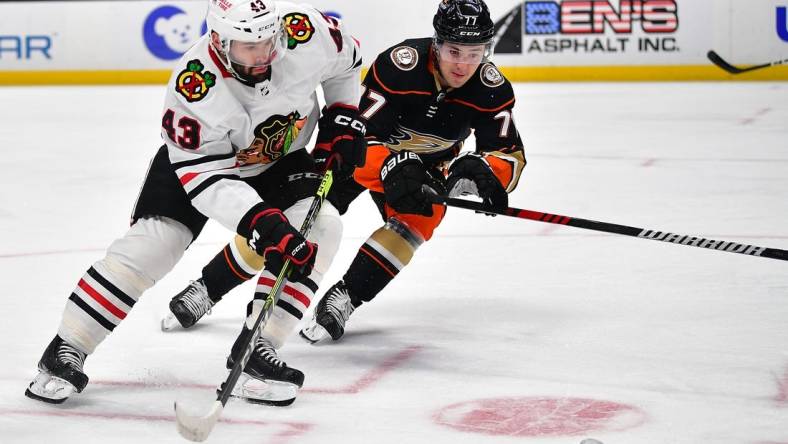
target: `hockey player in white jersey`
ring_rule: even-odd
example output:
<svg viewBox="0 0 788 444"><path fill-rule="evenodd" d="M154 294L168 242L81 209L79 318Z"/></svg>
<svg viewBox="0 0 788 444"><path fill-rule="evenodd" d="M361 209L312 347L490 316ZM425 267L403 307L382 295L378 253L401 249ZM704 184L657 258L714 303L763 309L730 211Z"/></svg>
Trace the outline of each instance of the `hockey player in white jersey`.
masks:
<svg viewBox="0 0 788 444"><path fill-rule="evenodd" d="M281 298L289 304L288 311L277 307L260 336L254 339L254 350L233 395L279 406L292 403L305 375L280 361L276 351L301 317L337 249L342 228L337 211L326 202L306 240L295 227L302 223L321 176L321 168L304 148L319 121L318 141L322 141L321 161L341 174L364 162L363 127L357 124L361 61L357 43L337 21L308 6L268 0L210 0L207 19L208 31L178 63L168 84L162 120L162 136L165 143L154 156L133 212L132 225L126 234L109 245L106 255L87 270L68 299L57 334L38 363L39 373L25 392L28 397L57 404L85 388L89 380L83 369L84 361L127 315L143 293L166 275L176 264L210 217L237 233L236 247L240 254L266 259L256 289L255 300L263 300L286 259L294 264ZM226 362L229 370L252 333L245 324ZM277 393L253 391L254 379L271 382ZM315 91L322 84L327 107L321 119ZM255 303L249 304L248 316Z"/></svg>

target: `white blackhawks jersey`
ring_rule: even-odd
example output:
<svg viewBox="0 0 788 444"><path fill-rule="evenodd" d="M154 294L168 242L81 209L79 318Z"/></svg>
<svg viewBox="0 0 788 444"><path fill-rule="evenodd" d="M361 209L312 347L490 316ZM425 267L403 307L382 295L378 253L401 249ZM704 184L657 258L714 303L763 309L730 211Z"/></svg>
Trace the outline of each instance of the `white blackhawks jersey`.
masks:
<svg viewBox="0 0 788 444"><path fill-rule="evenodd" d="M169 157L176 174L195 209L235 232L243 215L262 200L254 189L239 179L260 174L285 155L304 148L316 126L320 111L315 90L322 85L327 106L338 103L356 106L359 100L361 55L357 42L336 19L327 16L310 6L278 2L288 39L286 55L269 69L270 78L253 86L240 82L227 71L210 43L210 35L205 35L181 58L168 84L162 123L162 136L168 148Z"/></svg>

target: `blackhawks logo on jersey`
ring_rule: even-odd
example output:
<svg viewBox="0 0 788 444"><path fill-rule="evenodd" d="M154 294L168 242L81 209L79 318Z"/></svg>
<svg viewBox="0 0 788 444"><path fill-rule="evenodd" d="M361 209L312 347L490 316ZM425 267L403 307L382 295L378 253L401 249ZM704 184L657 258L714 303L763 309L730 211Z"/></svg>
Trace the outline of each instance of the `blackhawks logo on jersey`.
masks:
<svg viewBox="0 0 788 444"><path fill-rule="evenodd" d="M268 164L277 160L287 153L303 127L306 123L307 118L301 118L299 112L295 111L287 116L275 115L270 117L255 127L254 132L255 139L249 147L239 152L237 158L240 165L261 164Z"/></svg>
<svg viewBox="0 0 788 444"><path fill-rule="evenodd" d="M189 61L185 70L181 71L177 78L175 87L177 92L181 94L188 102L195 102L203 99L215 84L216 80L216 76L212 73L208 71L203 72L204 66L197 58Z"/></svg>
<svg viewBox="0 0 788 444"><path fill-rule="evenodd" d="M314 33L315 29L307 15L299 13L289 13L284 18L284 24L287 35L287 45L288 49L295 49L299 44L303 44L309 41Z"/></svg>

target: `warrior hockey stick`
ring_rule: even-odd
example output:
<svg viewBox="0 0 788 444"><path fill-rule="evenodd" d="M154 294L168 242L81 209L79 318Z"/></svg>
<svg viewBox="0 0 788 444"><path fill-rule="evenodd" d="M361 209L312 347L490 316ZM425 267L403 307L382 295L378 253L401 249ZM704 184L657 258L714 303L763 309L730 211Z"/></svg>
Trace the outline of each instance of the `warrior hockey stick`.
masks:
<svg viewBox="0 0 788 444"><path fill-rule="evenodd" d="M489 214L496 214L561 225L566 225L574 227L659 241L747 255L788 261L788 250L761 247L725 241L712 240L699 237L645 229L628 226L590 220L509 207L500 211L494 210L480 203L461 199L432 195L431 198L434 203L471 210Z"/></svg>
<svg viewBox="0 0 788 444"><path fill-rule="evenodd" d="M732 74L739 74L752 71L788 63L788 59L775 61L767 63L752 66L745 68L741 68L731 65L719 56L715 51L712 50L707 53L707 57L718 67Z"/></svg>
<svg viewBox="0 0 788 444"><path fill-rule="evenodd" d="M290 267L291 260L287 259L284 264L268 296L264 302L263 308L255 320L249 340L240 359L236 360L227 378L221 387L216 400L207 414L200 416L189 415L179 408L179 403L175 403L176 420L178 432L186 439L197 442L202 442L207 438L217 421L251 355L255 338L268 320L278 299ZM300 229L301 234L306 237L333 183L332 171L328 170L325 174L315 194L312 204Z"/></svg>

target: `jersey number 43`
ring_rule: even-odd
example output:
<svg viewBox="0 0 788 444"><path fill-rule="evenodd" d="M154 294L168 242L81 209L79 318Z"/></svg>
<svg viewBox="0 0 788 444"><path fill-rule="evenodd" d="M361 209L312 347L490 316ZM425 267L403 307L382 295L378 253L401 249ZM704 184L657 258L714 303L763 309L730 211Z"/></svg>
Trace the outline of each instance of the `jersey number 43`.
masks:
<svg viewBox="0 0 788 444"><path fill-rule="evenodd" d="M174 124L175 118L175 114L173 110L167 109L162 118L162 127L170 139L184 149L194 150L200 147L200 131L201 127L198 121L192 118L185 116L181 117L178 121L176 130Z"/></svg>

